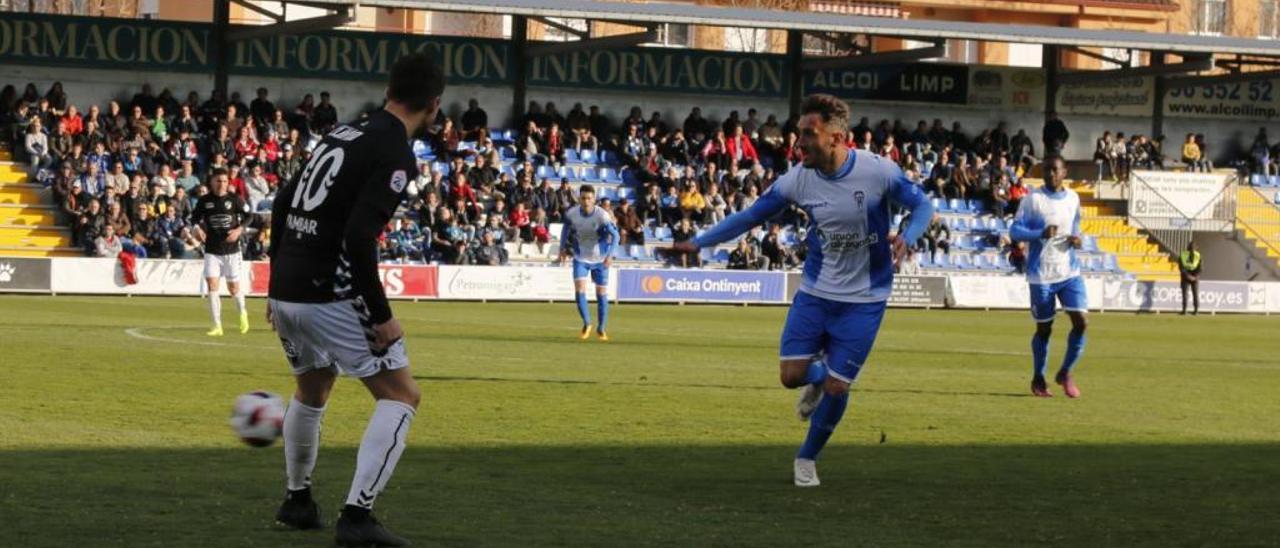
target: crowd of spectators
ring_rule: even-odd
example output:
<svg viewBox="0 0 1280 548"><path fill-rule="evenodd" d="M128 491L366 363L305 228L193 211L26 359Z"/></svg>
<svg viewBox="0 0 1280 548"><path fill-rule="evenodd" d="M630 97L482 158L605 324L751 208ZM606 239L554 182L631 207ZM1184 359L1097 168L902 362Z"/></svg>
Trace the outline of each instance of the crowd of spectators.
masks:
<svg viewBox="0 0 1280 548"><path fill-rule="evenodd" d="M196 199L208 192L207 175L217 166L230 170L232 190L258 211L266 208L278 185L293 176L304 165L316 138L336 125L339 116L327 93L321 93L319 102L309 93L293 108L275 105L264 87L247 106L237 91L228 100L217 94L203 100L193 91L182 102L166 88L157 95L147 83L127 102L112 100L102 105L71 101L58 81L42 94L35 84L27 84L20 95L12 84L0 88L0 141L8 141L18 159L29 163L33 179L49 185L63 222L73 230L73 243L90 255L109 256L119 248L141 257L189 257L199 254L201 246L191 227L191 211ZM248 258L261 258L266 235L255 229L244 241Z"/></svg>
<svg viewBox="0 0 1280 548"><path fill-rule="evenodd" d="M800 162L795 121L748 109L745 116L734 110L723 120L708 119L697 106L677 125L635 106L618 122L594 105L575 104L563 115L552 102L531 102L511 134L493 135L488 115L474 98L456 119L442 115L420 140L430 150L399 214L380 237L384 261L483 264L507 264L510 244L544 253L552 238L552 227L576 201L576 183L561 175L549 176L542 166L578 168L576 159L610 157L624 173L632 191L616 201L600 200L618 221L622 246L642 246L654 233L678 241L690 239L700 230L752 205L777 177ZM78 245L94 256L105 253L98 241L109 225L123 248L140 256L189 257L201 252L190 225L191 205L207 191L207 175L214 166L230 170L232 189L257 211L267 211L277 188L301 169L318 139L340 121L328 93L306 95L292 108L276 106L266 88L257 89L249 105L235 92L228 100L216 94L204 100L194 91L180 102L168 88L155 95L147 84L128 101L75 105L56 81L42 94L34 84L0 89L0 141L8 141L36 178L52 186L53 196ZM1011 216L1029 189L1022 183L1037 161L1037 145L1024 129L1011 130L1005 123L971 132L958 123L862 119L850 128L848 146L888 157L938 198L975 201L990 215ZM745 237L729 256L729 268L788 268L804 261L805 212L793 207ZM1099 177L1125 178L1132 168L1163 168L1162 138L1107 133L1098 139L1095 154ZM1181 158L1193 169L1209 169L1203 136L1188 136ZM1052 113L1038 144L1059 151L1070 135L1065 125ZM950 233L942 222L914 247L932 253L949 253ZM248 259L261 258L267 238L261 231L249 231L244 245ZM1258 164L1273 173L1276 166L1263 130L1254 149ZM700 256L669 257L680 266L699 266Z"/></svg>

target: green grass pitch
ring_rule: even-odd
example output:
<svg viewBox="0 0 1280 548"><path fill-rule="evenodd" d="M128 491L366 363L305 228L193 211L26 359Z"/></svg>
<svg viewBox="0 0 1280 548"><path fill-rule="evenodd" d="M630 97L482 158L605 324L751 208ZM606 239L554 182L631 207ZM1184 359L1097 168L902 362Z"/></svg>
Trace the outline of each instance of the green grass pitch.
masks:
<svg viewBox="0 0 1280 548"><path fill-rule="evenodd" d="M1085 398L1040 400L1027 396L1031 320L1025 312L891 310L844 419L819 463L823 486L806 491L791 486L791 460L806 428L793 416L794 393L777 385L777 343L785 308L757 307L623 305L612 308L611 342L579 341L573 304L396 303L425 400L394 478L375 509L383 521L421 546L1253 546L1280 545L1280 320L1264 317L1095 314L1079 376ZM234 438L225 422L234 396L256 388L289 395L292 382L277 341L261 320L263 300L252 301L253 332L205 338L206 306L195 298L0 297L0 546L329 546L332 532L283 532L270 524L284 487L282 448L249 449ZM326 415L315 487L330 528L350 483L355 450L373 403L357 381L340 380ZM1050 367L1061 359L1067 321L1060 317ZM222 300L230 326L234 305Z"/></svg>

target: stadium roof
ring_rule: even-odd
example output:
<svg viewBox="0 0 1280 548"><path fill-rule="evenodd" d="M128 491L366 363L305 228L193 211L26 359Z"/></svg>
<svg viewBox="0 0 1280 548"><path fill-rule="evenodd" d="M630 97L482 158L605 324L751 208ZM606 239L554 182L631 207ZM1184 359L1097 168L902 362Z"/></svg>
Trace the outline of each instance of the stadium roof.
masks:
<svg viewBox="0 0 1280 548"><path fill-rule="evenodd" d="M584 0L361 0L358 5L391 8L616 21L641 25L664 23L678 23L732 27L880 35L926 40L942 38L1087 47L1101 47L1182 53L1236 54L1280 57L1280 41L1219 36L1185 35L1115 30L1097 30L1018 24L1002 24L892 18L672 3L639 3ZM351 6L351 0L305 0L311 5Z"/></svg>

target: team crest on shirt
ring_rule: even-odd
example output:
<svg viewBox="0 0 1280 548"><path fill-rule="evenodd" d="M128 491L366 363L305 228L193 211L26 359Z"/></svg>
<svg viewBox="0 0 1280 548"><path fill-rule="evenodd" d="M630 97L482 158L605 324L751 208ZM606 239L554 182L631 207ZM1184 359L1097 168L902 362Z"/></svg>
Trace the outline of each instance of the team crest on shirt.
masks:
<svg viewBox="0 0 1280 548"><path fill-rule="evenodd" d="M397 170L392 175L390 182L390 188L396 193L403 192L407 185L407 173L403 170Z"/></svg>
<svg viewBox="0 0 1280 548"><path fill-rule="evenodd" d="M855 203L858 208L862 208L864 205L865 197L865 193L862 191L854 191L854 199Z"/></svg>

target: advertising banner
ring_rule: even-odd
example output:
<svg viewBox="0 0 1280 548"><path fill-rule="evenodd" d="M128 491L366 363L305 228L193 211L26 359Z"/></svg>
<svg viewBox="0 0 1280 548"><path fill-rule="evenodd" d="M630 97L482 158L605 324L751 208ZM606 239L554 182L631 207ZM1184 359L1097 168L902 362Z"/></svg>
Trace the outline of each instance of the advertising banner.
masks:
<svg viewBox="0 0 1280 548"><path fill-rule="evenodd" d="M998 111L1041 111L1045 102L1045 91L1046 81L1042 70L1013 67L975 66L970 68L970 78L968 102L969 106Z"/></svg>
<svg viewBox="0 0 1280 548"><path fill-rule="evenodd" d="M804 94L825 93L849 100L868 100L954 104L965 104L969 99L969 66L931 63L893 64L807 72L804 76Z"/></svg>
<svg viewBox="0 0 1280 548"><path fill-rule="evenodd" d="M1104 282L1103 297L1101 308L1108 310L1173 311L1181 310L1181 288L1178 282L1160 282L1117 280ZM1206 281L1200 283L1199 291L1201 312L1225 311L1242 312L1249 310L1250 296L1249 284L1244 282L1214 282Z"/></svg>
<svg viewBox="0 0 1280 548"><path fill-rule="evenodd" d="M1024 278L1012 276L954 276L948 280L954 305L959 308L1030 308L1029 288Z"/></svg>
<svg viewBox="0 0 1280 548"><path fill-rule="evenodd" d="M429 265L380 264L379 275L388 298L418 299L423 298L434 298L438 296L438 267ZM251 295L267 296L270 283L270 264L265 262L254 262L251 268Z"/></svg>
<svg viewBox="0 0 1280 548"><path fill-rule="evenodd" d="M46 258L18 258L0 257L0 292L36 292L47 293L51 288L51 260Z"/></svg>
<svg viewBox="0 0 1280 548"><path fill-rule="evenodd" d="M136 262L137 284L125 284L123 271L118 260L111 258L54 258L51 276L52 291L56 293L118 294L125 295L202 295L205 291L202 260L181 260L143 259ZM244 263L241 280L248 280L251 270L250 264ZM222 293L228 295L226 285L222 284Z"/></svg>
<svg viewBox="0 0 1280 548"><path fill-rule="evenodd" d="M947 276L894 276L892 292L888 302L889 306L939 308L946 306Z"/></svg>
<svg viewBox="0 0 1280 548"><path fill-rule="evenodd" d="M468 300L573 300L575 293L571 270L567 267L533 266L453 266L443 265L439 267L439 297L443 299ZM593 287L588 293L590 299L595 300L595 291ZM610 294L613 294L614 283L609 283Z"/></svg>
<svg viewBox="0 0 1280 548"><path fill-rule="evenodd" d="M641 269L621 269L618 275L618 298L622 301L671 301L785 303L787 274L778 272L707 270Z"/></svg>
<svg viewBox="0 0 1280 548"><path fill-rule="evenodd" d="M1247 82L1239 82L1168 89L1165 100L1165 114L1170 117L1254 120L1275 120L1280 117L1280 79L1269 79Z"/></svg>
<svg viewBox="0 0 1280 548"><path fill-rule="evenodd" d="M527 83L531 86L616 89L641 92L671 92L691 94L736 95L778 97L787 95L786 78L786 56L778 55L704 51L677 48L645 48L605 49L580 49L572 52L534 57L529 62Z"/></svg>
<svg viewBox="0 0 1280 548"><path fill-rule="evenodd" d="M1108 116L1150 116L1153 110L1154 100L1154 92L1153 79L1148 77L1128 77L1078 84L1063 85L1058 95L1057 112L1065 114L1101 115Z"/></svg>
<svg viewBox="0 0 1280 548"><path fill-rule="evenodd" d="M1233 229L1234 211L1229 196L1224 190L1230 183L1231 176L1227 174L1183 172L1149 171L1133 171L1129 200L1129 215L1139 220L1145 227L1154 228L1209 230ZM1215 219L1224 223L1194 223L1190 221L1214 221Z"/></svg>

